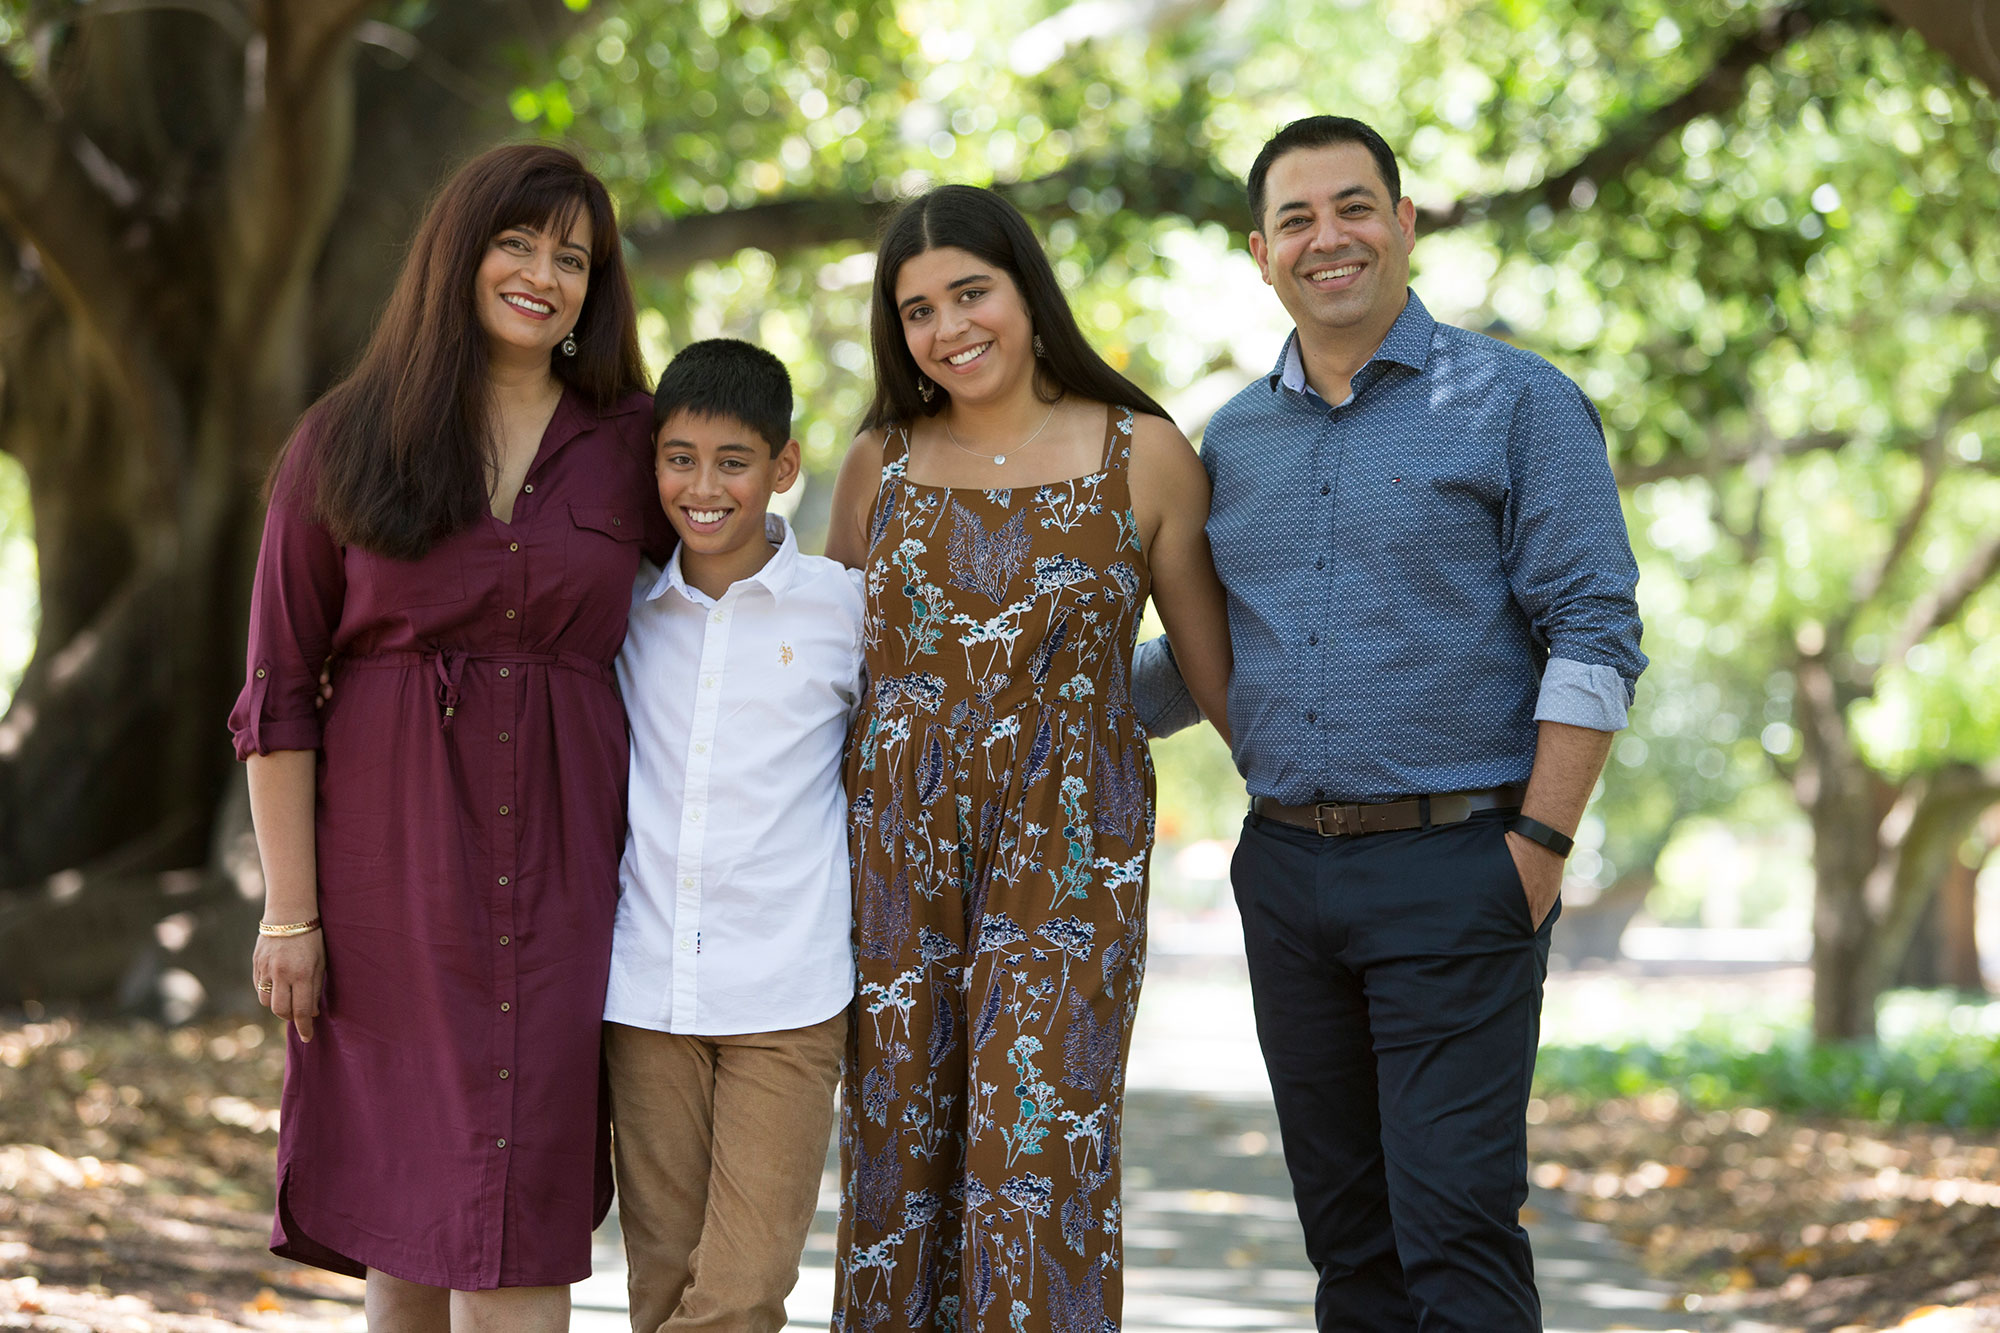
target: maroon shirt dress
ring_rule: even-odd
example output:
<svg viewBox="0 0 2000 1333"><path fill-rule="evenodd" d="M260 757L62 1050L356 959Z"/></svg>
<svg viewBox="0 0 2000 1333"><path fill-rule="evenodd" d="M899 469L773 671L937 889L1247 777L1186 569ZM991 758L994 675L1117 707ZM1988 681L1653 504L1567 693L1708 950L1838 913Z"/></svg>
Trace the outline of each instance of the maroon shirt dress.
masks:
<svg viewBox="0 0 2000 1333"><path fill-rule="evenodd" d="M613 672L643 546L658 558L671 544L650 468L649 399L634 394L601 414L571 391L560 400L507 524L489 515L410 562L338 545L310 516L298 447L274 487L255 578L244 688L229 720L238 756L316 748L318 889L327 960L324 1000L311 1044L290 1033L282 1101L272 1250L286 1257L355 1276L370 1268L408 1281L461 1290L567 1284L589 1276L590 1233L611 1200L606 1111L600 1097L600 1033L623 838L628 732ZM318 672L331 655L335 693L323 711L314 708Z"/></svg>

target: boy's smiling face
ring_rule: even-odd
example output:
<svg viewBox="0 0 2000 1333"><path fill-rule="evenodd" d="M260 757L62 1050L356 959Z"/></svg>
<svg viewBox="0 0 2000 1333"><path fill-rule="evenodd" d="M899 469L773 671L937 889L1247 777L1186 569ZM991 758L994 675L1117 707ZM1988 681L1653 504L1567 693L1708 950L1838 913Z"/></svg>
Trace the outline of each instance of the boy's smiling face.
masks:
<svg viewBox="0 0 2000 1333"><path fill-rule="evenodd" d="M683 570L693 558L726 583L755 573L769 557L771 549L765 535L765 515L771 495L791 489L801 468L798 442L789 439L774 457L768 442L749 425L733 417L703 415L682 410L674 412L656 433L655 472L660 501L683 546Z"/></svg>

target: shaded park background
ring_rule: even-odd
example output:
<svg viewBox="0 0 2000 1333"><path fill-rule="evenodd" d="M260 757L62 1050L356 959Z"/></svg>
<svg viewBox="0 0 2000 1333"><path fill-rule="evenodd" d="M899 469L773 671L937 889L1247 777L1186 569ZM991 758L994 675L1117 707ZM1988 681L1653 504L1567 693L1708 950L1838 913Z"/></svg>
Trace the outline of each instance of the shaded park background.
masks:
<svg viewBox="0 0 2000 1333"><path fill-rule="evenodd" d="M1981 1131L2000 1123L2000 1023L1983 1004L1978 881L2000 839L2000 12L1995 0L1024 0L823 0L0 0L0 1008L185 1017L249 1006L244 940L261 896L243 792L221 725L237 687L264 468L300 411L355 355L426 193L453 163L502 137L560 137L591 154L621 202L653 367L686 339L724 333L764 341L794 368L809 472L795 519L817 541L836 464L866 400L865 307L873 230L899 196L938 179L998 183L1037 223L1088 333L1197 437L1211 411L1272 360L1287 323L1244 252L1240 175L1273 127L1316 110L1358 113L1399 147L1420 220L1414 284L1436 314L1535 349L1577 379L1601 408L1640 563L1650 669L1573 858L1559 947L1574 963L1614 959L1630 921L1810 943L1810 996L1755 1019L1607 1032L1544 1057L1580 1117L1664 1090L1702 1115L1736 1105ZM1220 747L1204 734L1163 742L1160 901L1198 913L1219 892L1218 850L1240 815L1241 786ZM1879 1001L1900 984L1955 989L1965 1001Z"/></svg>

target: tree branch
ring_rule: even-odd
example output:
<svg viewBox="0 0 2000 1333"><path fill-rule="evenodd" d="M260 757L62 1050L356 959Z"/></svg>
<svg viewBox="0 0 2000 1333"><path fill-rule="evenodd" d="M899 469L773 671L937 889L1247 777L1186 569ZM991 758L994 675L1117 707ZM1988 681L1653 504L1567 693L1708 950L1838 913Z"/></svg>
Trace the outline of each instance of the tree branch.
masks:
<svg viewBox="0 0 2000 1333"><path fill-rule="evenodd" d="M1614 474L1619 487L1626 488L1664 479L1692 476L1710 476L1755 462L1843 448L1850 440L1849 436L1830 433L1817 433L1776 441L1763 439L1701 455L1675 455L1648 463L1621 462L1614 466Z"/></svg>
<svg viewBox="0 0 2000 1333"><path fill-rule="evenodd" d="M1969 600L2000 573L2000 532L1992 532L1975 545L1965 561L1953 572L1916 600L1881 660L1886 664L1901 661L1911 648L1936 630L1953 622Z"/></svg>
<svg viewBox="0 0 2000 1333"><path fill-rule="evenodd" d="M94 184L41 100L11 68L0 62L0 139L8 148L0 157L0 219L33 254L37 267L71 318L97 342L132 414L132 428L153 469L151 485L160 500L182 454L185 428L171 380L148 336L135 273L143 258L116 242L122 223L114 206Z"/></svg>
<svg viewBox="0 0 2000 1333"><path fill-rule="evenodd" d="M1905 512L1881 557L1876 564L1858 575L1852 588L1848 607L1828 628L1830 642L1844 643L1856 618L1881 592L1906 557L1935 498L1938 482L1942 474L1942 437L1940 433L1923 451L1921 488Z"/></svg>
<svg viewBox="0 0 2000 1333"><path fill-rule="evenodd" d="M750 246L778 254L844 242L872 241L899 201L850 196L803 195L769 200L738 209L640 222L625 232L640 256L636 269L656 278L675 279L696 263L724 259ZM1243 184L1204 162L1188 164L1109 157L1081 159L1052 174L1029 181L994 183L993 188L1030 216L1049 218L1071 215L1068 199L1075 189L1118 190L1125 208L1151 216L1179 215L1196 224L1217 222L1241 233L1244 219Z"/></svg>
<svg viewBox="0 0 2000 1333"><path fill-rule="evenodd" d="M1419 231L1427 233L1481 221L1520 218L1538 205L1560 212L1586 196L1595 196L1595 183L1619 177L1650 154L1656 146L1699 117L1723 115L1741 103L1750 71L1766 64L1823 23L1852 15L1853 6L1838 0L1796 0L1728 43L1702 77L1668 102L1637 112L1609 129L1601 141L1570 166L1524 189L1462 199L1446 208L1419 210Z"/></svg>
<svg viewBox="0 0 2000 1333"><path fill-rule="evenodd" d="M1699 116L1725 113L1740 102L1748 73L1829 20L1862 15L1852 0L1796 0L1729 44L1704 76L1670 102L1636 114L1610 130L1602 142L1569 167L1524 190L1460 200L1449 208L1420 211L1420 231L1442 230L1486 219L1516 217L1539 204L1567 209L1579 184L1623 174L1666 138ZM756 247L773 253L873 239L895 202L847 195L811 194L769 199L739 209L638 222L625 233L639 252L638 270L660 279L675 279L696 263L723 259L743 248ZM1082 160L1036 181L994 184L1026 213L1060 217L1072 188L1115 186L1124 193L1126 207L1153 215L1177 215L1197 224L1218 222L1240 236L1244 227L1243 183L1206 163L1136 162L1114 157Z"/></svg>
<svg viewBox="0 0 2000 1333"><path fill-rule="evenodd" d="M8 145L0 157L0 216L24 243L34 248L42 270L74 316L96 327L108 345L116 344L115 330L136 314L135 288L127 279L131 266L115 242L121 223L108 199L96 188L41 100L10 67L0 62L0 141Z"/></svg>

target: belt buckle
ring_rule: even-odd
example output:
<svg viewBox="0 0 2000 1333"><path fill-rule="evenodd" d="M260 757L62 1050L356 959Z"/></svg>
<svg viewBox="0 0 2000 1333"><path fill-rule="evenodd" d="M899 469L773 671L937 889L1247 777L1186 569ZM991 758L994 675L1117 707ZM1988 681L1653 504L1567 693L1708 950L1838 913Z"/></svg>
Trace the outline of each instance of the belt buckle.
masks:
<svg viewBox="0 0 2000 1333"><path fill-rule="evenodd" d="M1354 831L1344 826L1350 817L1349 812L1353 807L1336 803L1321 802L1313 805L1314 827L1321 837L1344 836ZM1334 826L1331 830L1327 826L1329 812Z"/></svg>

